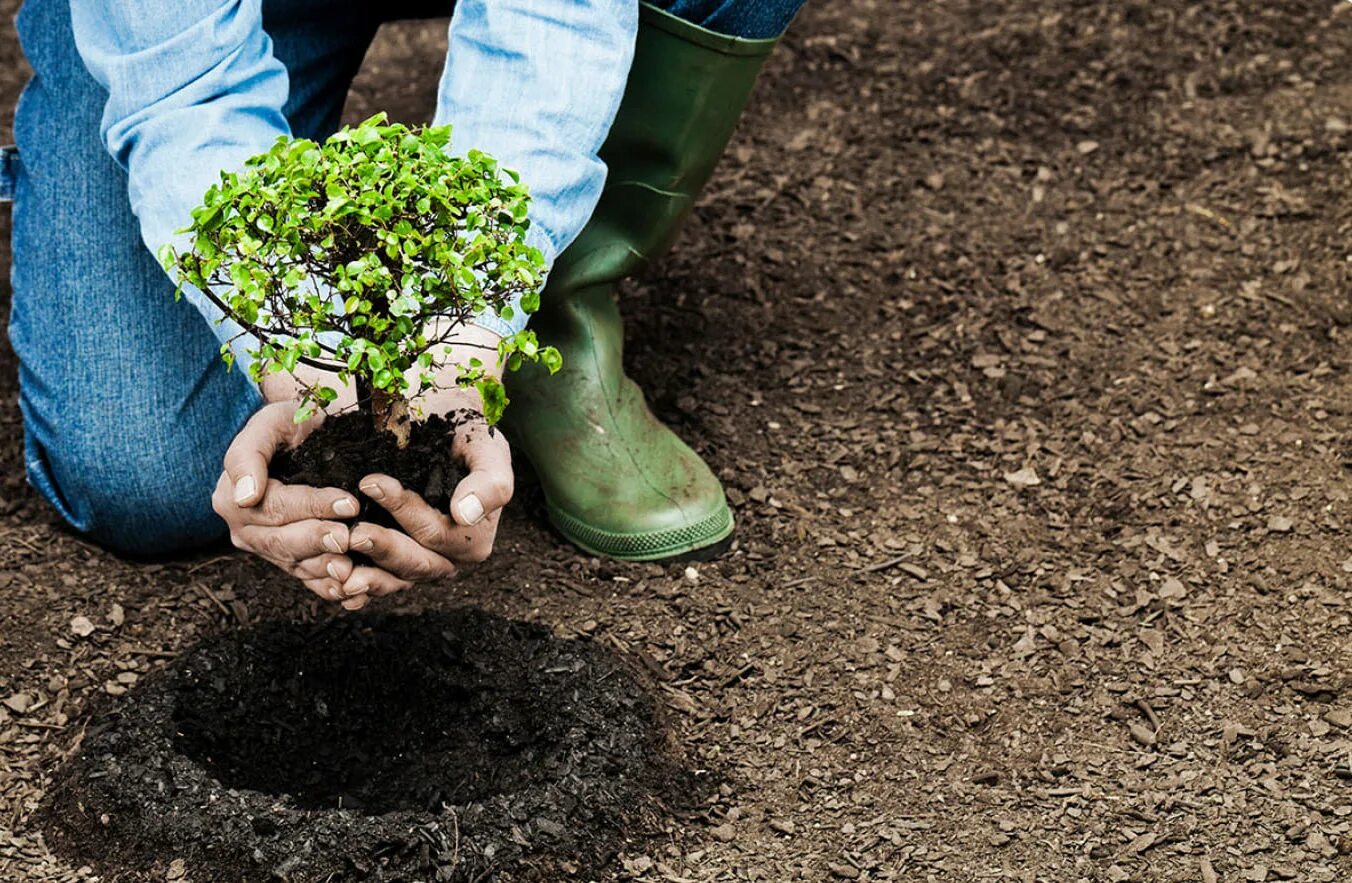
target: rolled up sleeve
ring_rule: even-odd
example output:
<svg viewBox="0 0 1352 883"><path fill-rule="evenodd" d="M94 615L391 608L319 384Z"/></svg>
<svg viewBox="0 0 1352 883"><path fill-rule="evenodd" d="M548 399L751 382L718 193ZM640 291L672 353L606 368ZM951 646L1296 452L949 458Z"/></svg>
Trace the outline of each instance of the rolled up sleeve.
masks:
<svg viewBox="0 0 1352 883"><path fill-rule="evenodd" d="M191 223L191 213L223 170L239 170L250 156L266 151L279 135L290 134L282 109L289 93L286 69L273 55L271 41L262 25L261 0L70 0L75 41L85 65L109 93L100 131L110 155L127 171L130 203L139 221L144 242L156 255L165 244L186 245L186 238L177 232ZM238 337L241 330L201 293L193 290L184 294L213 324L221 341L236 340L236 356L249 360Z"/></svg>
<svg viewBox="0 0 1352 883"><path fill-rule="evenodd" d="M532 196L528 242L542 251L549 266L583 229L600 197L607 169L598 154L618 109L633 56L638 23L638 2L629 0L460 0L451 21L447 64L439 87L436 123L452 125L452 147L459 153L475 148L495 156L504 167L518 171ZM519 308L509 320L484 315L477 323L505 336L527 325Z"/></svg>

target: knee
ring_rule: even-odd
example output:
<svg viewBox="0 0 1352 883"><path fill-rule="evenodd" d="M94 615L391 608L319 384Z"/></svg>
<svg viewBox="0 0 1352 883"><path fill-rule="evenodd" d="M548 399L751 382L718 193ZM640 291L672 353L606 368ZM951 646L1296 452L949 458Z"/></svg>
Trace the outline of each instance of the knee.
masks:
<svg viewBox="0 0 1352 883"><path fill-rule="evenodd" d="M28 471L30 482L49 499L76 530L116 552L139 557L163 556L198 548L219 540L225 533L224 524L212 510L210 497L221 468L220 454L193 445L173 444L174 436L161 427L147 427L144 433L82 440L35 452L30 448Z"/></svg>

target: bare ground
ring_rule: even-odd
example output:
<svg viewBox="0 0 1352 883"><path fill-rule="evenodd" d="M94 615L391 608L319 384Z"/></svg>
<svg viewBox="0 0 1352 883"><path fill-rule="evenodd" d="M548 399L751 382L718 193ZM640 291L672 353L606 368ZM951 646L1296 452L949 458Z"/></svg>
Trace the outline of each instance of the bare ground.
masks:
<svg viewBox="0 0 1352 883"><path fill-rule="evenodd" d="M724 560L697 568L611 565L577 555L544 529L529 488L512 507L495 560L472 575L390 601L387 610L470 605L602 641L657 671L686 751L730 780L704 814L619 855L612 880L1340 880L1352 877L1352 501L1352 312L1347 293L1352 202L1352 5L1332 2L844 1L808 9L770 65L726 161L672 258L627 294L632 369L664 416L720 470L739 513L739 546ZM265 567L231 554L149 566L120 561L66 533L23 482L12 353L0 384L0 591L0 877L28 881L88 879L49 854L29 818L53 772L79 738L92 696L122 690L198 638L258 620L332 615ZM385 30L353 95L352 117L380 108L417 120L431 107L441 25L407 24ZM6 107L19 83L12 37L4 43ZM98 626L87 638L71 632L75 615Z"/></svg>

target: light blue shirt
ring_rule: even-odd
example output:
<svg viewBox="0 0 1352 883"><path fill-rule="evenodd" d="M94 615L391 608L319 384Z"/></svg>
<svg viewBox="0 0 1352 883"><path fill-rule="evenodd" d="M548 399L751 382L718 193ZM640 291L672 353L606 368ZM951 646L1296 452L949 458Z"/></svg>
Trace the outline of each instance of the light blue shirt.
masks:
<svg viewBox="0 0 1352 883"><path fill-rule="evenodd" d="M70 0L75 39L86 66L109 93L101 130L108 151L129 175L129 197L146 244L156 255L167 242L183 250L188 239L177 232L191 223L191 212L223 170L240 170L248 157L266 151L279 135L291 134L282 110L288 95L288 74L262 25L261 0ZM458 0L451 23L448 55L440 82L434 124L451 124L453 151L483 150L519 173L532 194L530 243L541 250L549 266L584 227L600 196L606 169L597 155L618 108L634 51L638 14L636 0ZM185 296L212 322L221 341L236 339L242 330L198 291L187 291ZM526 318L518 309L510 321L483 315L478 323L504 336L525 327ZM250 338L238 338L233 345L242 366L253 360L244 351L257 344Z"/></svg>

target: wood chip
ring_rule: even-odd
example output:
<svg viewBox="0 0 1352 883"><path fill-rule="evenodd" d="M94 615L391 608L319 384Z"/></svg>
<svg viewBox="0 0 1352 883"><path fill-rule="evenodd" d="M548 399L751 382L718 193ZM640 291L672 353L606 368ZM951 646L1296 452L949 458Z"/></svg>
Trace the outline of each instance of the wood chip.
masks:
<svg viewBox="0 0 1352 883"><path fill-rule="evenodd" d="M1154 832L1147 832L1133 839L1126 848L1126 853L1133 855L1143 853L1154 845L1159 836Z"/></svg>
<svg viewBox="0 0 1352 883"><path fill-rule="evenodd" d="M1013 472L1005 473L1003 477L1006 482L1017 489L1021 490L1040 485L1042 481L1033 467L1029 466Z"/></svg>
<svg viewBox="0 0 1352 883"><path fill-rule="evenodd" d="M3 704L11 710L21 714L26 712L33 704L33 698L29 693L20 692L12 695L3 700Z"/></svg>
<svg viewBox="0 0 1352 883"><path fill-rule="evenodd" d="M1132 739L1139 744L1145 747L1149 747L1155 745L1157 741L1157 737L1155 731L1145 724L1137 722L1130 725L1129 730Z"/></svg>

